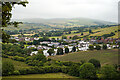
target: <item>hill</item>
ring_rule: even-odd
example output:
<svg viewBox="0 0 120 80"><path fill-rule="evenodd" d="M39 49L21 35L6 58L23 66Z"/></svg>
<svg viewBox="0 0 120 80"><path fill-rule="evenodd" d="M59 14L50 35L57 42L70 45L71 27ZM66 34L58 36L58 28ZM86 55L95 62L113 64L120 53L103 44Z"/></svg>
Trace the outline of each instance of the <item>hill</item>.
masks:
<svg viewBox="0 0 120 80"><path fill-rule="evenodd" d="M118 62L118 50L116 49L117 50L113 49L115 50L100 50L96 51L98 50L92 51L81 51L67 54L63 55L57 55L53 57L49 57L56 60L65 61L80 62L82 60L88 61L89 60L93 58L99 60L100 60L100 61L102 65L107 64L117 64Z"/></svg>
<svg viewBox="0 0 120 80"><path fill-rule="evenodd" d="M12 62L15 68L15 70L18 70L23 69L29 67L31 66L29 66L23 62L13 60L9 58L2 58L2 61L8 61Z"/></svg>
<svg viewBox="0 0 120 80"><path fill-rule="evenodd" d="M85 18L58 18L48 19L36 18L32 18L30 19L19 19L17 20L16 18L16 21L21 21L25 23L30 23L43 24L48 25L52 27L56 27L63 28L61 27L65 28L66 27L67 28L72 27L76 26L74 27L79 27L87 25L87 26L96 25L107 25L116 24L116 23L105 21L98 20Z"/></svg>

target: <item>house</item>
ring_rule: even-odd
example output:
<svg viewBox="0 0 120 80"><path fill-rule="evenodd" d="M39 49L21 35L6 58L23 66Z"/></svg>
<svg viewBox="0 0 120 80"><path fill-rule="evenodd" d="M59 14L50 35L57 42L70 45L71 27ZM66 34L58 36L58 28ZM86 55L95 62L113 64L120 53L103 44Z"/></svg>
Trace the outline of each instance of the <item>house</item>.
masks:
<svg viewBox="0 0 120 80"><path fill-rule="evenodd" d="M34 53L35 55L39 52L37 51L33 51L33 53L32 51L30 55L32 56Z"/></svg>
<svg viewBox="0 0 120 80"><path fill-rule="evenodd" d="M46 41L42 41L44 42L40 42L40 44L50 44L50 42Z"/></svg>
<svg viewBox="0 0 120 80"><path fill-rule="evenodd" d="M32 46L27 46L27 48L32 48L30 47L36 48L36 46L34 45L30 45Z"/></svg>
<svg viewBox="0 0 120 80"><path fill-rule="evenodd" d="M72 51L73 46L68 46L69 50L69 52L73 52Z"/></svg>
<svg viewBox="0 0 120 80"><path fill-rule="evenodd" d="M35 37L34 40L39 40L39 38Z"/></svg>
<svg viewBox="0 0 120 80"><path fill-rule="evenodd" d="M49 50L43 50L43 54L47 57L49 56L49 53L47 51Z"/></svg>

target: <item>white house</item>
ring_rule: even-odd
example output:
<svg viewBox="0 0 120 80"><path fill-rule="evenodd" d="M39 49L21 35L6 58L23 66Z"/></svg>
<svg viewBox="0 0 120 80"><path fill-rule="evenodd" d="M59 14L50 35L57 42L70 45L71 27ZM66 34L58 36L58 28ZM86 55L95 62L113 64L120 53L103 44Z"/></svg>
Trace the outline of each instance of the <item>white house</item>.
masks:
<svg viewBox="0 0 120 80"><path fill-rule="evenodd" d="M43 54L47 57L49 56L49 53L47 51L49 50L43 50Z"/></svg>
<svg viewBox="0 0 120 80"><path fill-rule="evenodd" d="M39 43L41 44L49 44L51 42L45 41L41 42Z"/></svg>
<svg viewBox="0 0 120 80"><path fill-rule="evenodd" d="M37 51L33 51L33 53L32 51L30 55L32 56L33 54L37 54L39 52Z"/></svg>

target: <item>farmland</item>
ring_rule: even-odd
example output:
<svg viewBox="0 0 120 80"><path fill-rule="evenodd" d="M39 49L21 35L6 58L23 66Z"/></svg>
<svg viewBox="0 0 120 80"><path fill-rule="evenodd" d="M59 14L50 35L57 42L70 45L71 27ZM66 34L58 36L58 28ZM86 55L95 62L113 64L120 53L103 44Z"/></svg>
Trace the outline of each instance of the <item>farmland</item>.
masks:
<svg viewBox="0 0 120 80"><path fill-rule="evenodd" d="M63 55L57 55L53 57L49 57L56 60L65 61L80 62L82 60L88 61L89 60L93 58L96 59L100 60L100 61L102 65L107 64L117 64L118 62L118 50L116 49L112 50L102 50L98 51L100 50L96 51L98 50L92 51L81 51L67 54Z"/></svg>

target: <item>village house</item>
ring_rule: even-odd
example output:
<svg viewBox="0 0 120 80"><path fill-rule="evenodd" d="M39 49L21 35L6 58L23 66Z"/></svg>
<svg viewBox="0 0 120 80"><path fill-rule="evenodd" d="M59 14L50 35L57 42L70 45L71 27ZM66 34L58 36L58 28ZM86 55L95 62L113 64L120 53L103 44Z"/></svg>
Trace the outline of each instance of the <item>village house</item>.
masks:
<svg viewBox="0 0 120 80"><path fill-rule="evenodd" d="M39 51L34 51L32 52L31 52L30 56L31 54L31 56L35 54L35 56L38 52Z"/></svg>
<svg viewBox="0 0 120 80"><path fill-rule="evenodd" d="M38 48L34 45L29 45L31 46L27 46L27 48L32 48L30 47L36 48Z"/></svg>
<svg viewBox="0 0 120 80"><path fill-rule="evenodd" d="M50 44L52 42L46 41L42 41L44 42L40 42L40 44Z"/></svg>

